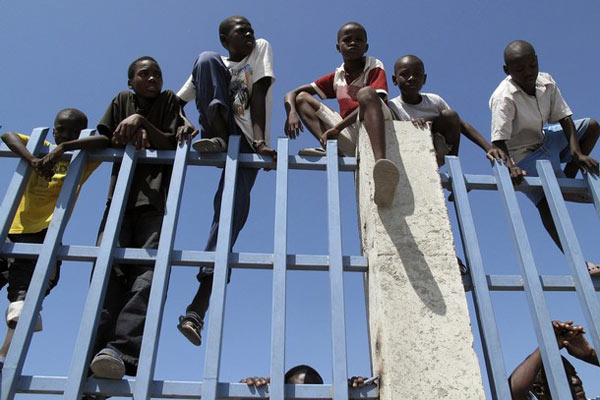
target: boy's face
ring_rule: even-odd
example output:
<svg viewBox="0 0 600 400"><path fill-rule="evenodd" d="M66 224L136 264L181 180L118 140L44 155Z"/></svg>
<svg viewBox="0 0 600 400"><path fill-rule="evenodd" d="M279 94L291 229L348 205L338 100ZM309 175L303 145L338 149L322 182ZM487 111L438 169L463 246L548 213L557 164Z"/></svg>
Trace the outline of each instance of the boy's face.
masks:
<svg viewBox="0 0 600 400"><path fill-rule="evenodd" d="M336 46L337 49L341 54L345 61L349 61L361 59L368 50L368 45L365 33L361 28L354 25L348 25L340 31L338 42Z"/></svg>
<svg viewBox="0 0 600 400"><path fill-rule="evenodd" d="M402 59L396 66L394 75L392 77L393 83L399 87L401 93L410 95L413 94L418 94L425 83L427 75L425 73L423 64L421 61L414 59Z"/></svg>
<svg viewBox="0 0 600 400"><path fill-rule="evenodd" d="M79 137L81 130L81 122L70 118L67 115L59 114L56 118L54 122L53 132L53 136L56 144L61 144L61 143L77 139Z"/></svg>
<svg viewBox="0 0 600 400"><path fill-rule="evenodd" d="M143 60L136 63L133 77L129 80L128 84L139 97L151 99L156 98L161 92L163 83L161 70L156 62L149 60Z"/></svg>
<svg viewBox="0 0 600 400"><path fill-rule="evenodd" d="M539 70L538 60L536 54L531 52L527 52L522 54L515 54L511 59L504 67L505 73L511 76L515 83L519 86L526 92L530 94L535 92L535 85Z"/></svg>
<svg viewBox="0 0 600 400"><path fill-rule="evenodd" d="M237 19L234 23L227 35L223 35L221 39L224 47L229 51L230 57L239 61L251 53L255 46L256 42L253 29L250 23L245 20Z"/></svg>

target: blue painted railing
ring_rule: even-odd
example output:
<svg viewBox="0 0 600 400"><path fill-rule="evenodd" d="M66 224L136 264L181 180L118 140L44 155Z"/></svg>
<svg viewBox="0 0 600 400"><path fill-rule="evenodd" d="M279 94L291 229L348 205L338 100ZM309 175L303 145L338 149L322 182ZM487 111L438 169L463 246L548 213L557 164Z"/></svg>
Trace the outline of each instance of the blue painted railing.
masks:
<svg viewBox="0 0 600 400"><path fill-rule="evenodd" d="M373 386L349 390L347 381L343 271L367 272L367 262L363 256L346 256L342 255L340 215L339 172L356 170L356 159L337 157L337 142L330 142L326 158L289 156L287 139L279 139L278 149L274 247L274 254L230 253L234 184L238 166L261 168L271 165L272 161L257 155L239 153L240 136L231 136L227 154L201 155L189 150L189 143L182 144L174 151L137 151L129 144L124 150L110 149L89 153L82 151L64 155L72 161L43 245L4 242L31 171L25 161L19 161L0 208L0 254L27 257L39 256L26 301L2 373L0 399L5 400L13 399L16 393L62 394L65 399L80 400L83 393L148 399L152 397L219 399L234 398L309 399L376 399L379 391ZM251 389L246 384L221 382L219 376L228 266L234 268L252 268L273 269L273 295L271 365L271 383L269 389ZM114 381L87 377L93 342L112 262L143 262L155 265L138 371L136 378ZM203 382L186 382L153 380L159 337L171 266L196 266L202 263L214 264L215 272L207 332L204 377ZM284 384L285 348L285 319L286 269L330 271L333 366L333 384L301 385ZM68 376L64 377L23 376L22 370L44 294L53 264L57 259L94 262L94 268ZM173 248L179 210L188 166L224 166L226 176L220 219L220 228L215 252L179 250ZM115 247L131 180L137 163L173 163L173 170L158 250ZM286 246L288 169L327 170L329 230L329 255L288 254ZM122 162L100 247L60 245L76 192L76 185L87 161ZM35 129L27 146L32 153L41 155L40 149L48 128ZM0 150L0 156L15 157L4 145ZM81 135L91 135L94 131L86 130Z"/></svg>
<svg viewBox="0 0 600 400"><path fill-rule="evenodd" d="M0 400L11 400L17 393L61 394L67 400L79 400L84 393L147 399L151 397L216 399L237 398L305 399L310 398L344 400L350 398L375 399L379 395L375 387L348 389L347 382L343 271L367 272L367 260L361 256L342 255L339 186L339 171L356 171L356 158L337 158L337 143L330 141L325 158L289 156L287 139L279 139L276 184L274 253L229 253L235 175L239 166L258 168L270 166L271 161L255 154L239 154L239 137L231 136L228 154L199 155L183 143L174 151L135 151L131 145L123 150L108 149L91 153L79 152L64 155L72 161L44 244L4 243L21 196L31 172L25 161L19 161L0 209L0 254L39 258L21 317L2 374ZM505 167L498 164L493 167L494 175L464 175L458 158L448 157L448 174L442 174L442 185L454 193L458 224L470 275L464 278L465 287L472 290L492 399L510 399L506 369L489 291L525 291L553 398L571 399L543 291L576 290L589 327L588 331L596 348L600 348L600 305L595 291L600 290L600 282L590 280L561 192L591 193L600 216L600 182L597 177L588 175L585 180L556 179L548 162L538 162L539 178L525 178L525 182L515 189ZM269 389L250 390L246 384L221 382L219 375L228 267L273 269L271 356L271 383ZM91 346L106 288L112 262L141 262L154 264L155 268L137 378L117 381L87 378ZM207 326L206 354L203 383L153 380L161 324L171 266L196 266L202 263L215 265L210 317ZM288 269L329 271L331 295L333 378L332 385L284 385L286 273ZM68 376L48 377L22 375L23 366L51 270L56 259L94 262L95 266ZM130 183L136 163L174 163L159 247L155 250L115 247ZM188 166L224 166L226 175L217 248L215 252L173 249L179 210ZM329 255L288 254L287 249L287 194L289 169L325 170L327 174ZM60 245L75 196L76 185L87 161L122 162L101 246ZM505 208L522 275L486 275L468 197L467 190L489 190L498 191ZM544 190L571 268L571 275L557 276L538 275L514 190L524 191L540 187ZM27 147L38 155L48 128L34 129ZM0 150L0 157L15 157L4 145ZM91 135L94 131L86 130L82 135Z"/></svg>
<svg viewBox="0 0 600 400"><path fill-rule="evenodd" d="M540 276L537 270L513 186L507 168L499 163L495 163L492 176L463 174L459 159L455 157L447 157L449 174L442 176L443 185L454 193L454 202L462 242L470 272L470 278L465 279L465 287L473 290L473 298L490 385L492 399L511 399L498 331L490 295L490 290L505 291L523 290L526 296L550 389L553 399L571 400L572 396L567 380L543 291L556 291L575 290L579 296L580 304L589 327L588 332L596 349L600 348L600 303L595 291L600 290L600 283L598 279L593 282L588 273L580 247L561 192L570 193L592 193L596 209L600 216L600 182L598 177L588 174L585 180L557 179L549 161L538 161L536 166L540 177L527 177L517 190L525 191L542 187L551 209L551 214L559 233L561 243L571 268L571 275L559 276ZM467 193L468 190L498 190L505 209L521 275L486 275Z"/></svg>

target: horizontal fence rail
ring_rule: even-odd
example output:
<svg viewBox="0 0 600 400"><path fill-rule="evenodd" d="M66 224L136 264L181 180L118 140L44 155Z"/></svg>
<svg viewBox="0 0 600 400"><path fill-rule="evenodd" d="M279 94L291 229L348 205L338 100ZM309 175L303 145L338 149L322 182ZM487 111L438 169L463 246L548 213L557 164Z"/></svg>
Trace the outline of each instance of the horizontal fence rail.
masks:
<svg viewBox="0 0 600 400"><path fill-rule="evenodd" d="M231 234L230 230L235 189L235 177L239 167L260 168L272 166L272 160L253 154L239 154L240 136L231 136L227 154L201 154L189 151L189 143L182 144L174 151L135 150L130 144L124 149L108 149L100 151L65 153L63 158L72 161L44 244L10 243L0 242L0 255L6 256L37 259L36 269L19 323L4 367L0 396L2 400L13 399L16 393L63 395L64 399L78 400L85 394L132 397L140 400L154 398L224 399L235 398L312 399L378 398L378 388L372 385L360 388L349 388L347 384L343 272L367 272L367 260L362 256L342 255L338 177L339 171L356 171L356 158L337 157L336 142L330 142L329 157L304 157L288 155L287 139L279 139L278 158L274 254L230 252ZM272 388L249 388L246 384L222 382L219 378L223 321L227 284L228 268L273 269L273 321L271 365ZM159 336L171 267L196 267L201 264L213 266L215 270L210 316L208 320L204 380L199 382L165 381L153 380ZM138 371L135 379L110 380L88 377L88 366L111 267L115 263L155 265ZM285 279L287 270L329 271L331 280L333 369L333 384L313 385L285 384L283 380L285 361ZM21 374L49 275L50 267L56 260L94 262L94 269L68 376L30 376ZM328 171L328 200L331 216L329 221L330 254L289 254L286 249L287 223L287 170L305 170ZM221 210L219 235L215 252L173 249L179 210L188 166L215 166L225 168L226 178ZM116 245L133 174L137 163L174 164L158 249L120 248ZM113 195L101 244L97 246L61 245L68 214L73 206L75 189L86 161L120 162L121 166ZM27 163L20 160L0 208L0 219L5 239L31 171ZM49 129L41 128L33 131L27 148L38 157L53 149L41 146ZM16 157L6 146L0 146L0 157ZM95 134L92 130L86 130L85 135Z"/></svg>

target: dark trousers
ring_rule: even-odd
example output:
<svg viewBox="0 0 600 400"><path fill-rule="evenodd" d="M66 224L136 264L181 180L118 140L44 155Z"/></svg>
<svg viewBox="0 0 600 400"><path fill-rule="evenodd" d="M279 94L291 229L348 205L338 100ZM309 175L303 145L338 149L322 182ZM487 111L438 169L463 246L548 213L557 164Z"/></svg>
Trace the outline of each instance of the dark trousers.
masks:
<svg viewBox="0 0 600 400"><path fill-rule="evenodd" d="M38 259L18 258L11 258L0 259L0 289L8 284L7 293L7 297L10 302L21 301L25 299L34 271ZM6 241L14 243L32 243L39 244L43 243L47 229L34 233L9 234ZM57 261L56 266L51 276L46 293L47 296L57 284L59 279L61 262Z"/></svg>
<svg viewBox="0 0 600 400"><path fill-rule="evenodd" d="M125 264L114 264L111 271L96 338L95 353L106 347L118 351L125 363L127 375L136 375L142 340L143 332L153 274L153 265ZM151 206L142 206L125 211L118 241L118 247L125 247L157 249L164 212ZM109 207L107 206L101 226L98 241L98 246L101 242Z"/></svg>
<svg viewBox="0 0 600 400"><path fill-rule="evenodd" d="M231 75L218 54L214 52L205 52L200 54L194 65L193 76L193 81L196 88L196 104L200 116L199 119L203 129L203 137L213 137L210 131L210 123L217 111L221 111L231 132L239 135L239 129L236 125L231 107L231 98L229 90ZM231 248L235 242L248 217L250 206L250 195L257 176L258 170L254 168L238 168L237 175L232 226L232 235ZM191 303L186 310L187 315L202 321L208 308L213 279L213 266L202 266L197 277L200 283L199 288ZM213 203L214 214L205 251L215 251L217 240L225 171L223 171ZM240 152L254 152L242 134L240 145Z"/></svg>

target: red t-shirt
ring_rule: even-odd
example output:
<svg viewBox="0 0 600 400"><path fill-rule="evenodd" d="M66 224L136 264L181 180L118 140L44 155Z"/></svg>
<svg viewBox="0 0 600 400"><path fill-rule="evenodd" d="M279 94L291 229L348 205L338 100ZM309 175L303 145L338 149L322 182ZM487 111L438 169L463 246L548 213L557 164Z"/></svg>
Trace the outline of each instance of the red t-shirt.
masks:
<svg viewBox="0 0 600 400"><path fill-rule="evenodd" d="M387 97L387 82L383 64L380 60L367 56L365 60L365 67L361 74L352 82L348 83L347 78L348 77L343 64L332 73L324 76L318 79L312 83L313 88L322 99L328 99L337 98L339 104L341 117L344 118L359 106L357 98L357 94L360 89L366 86L371 86L379 93L384 93Z"/></svg>

